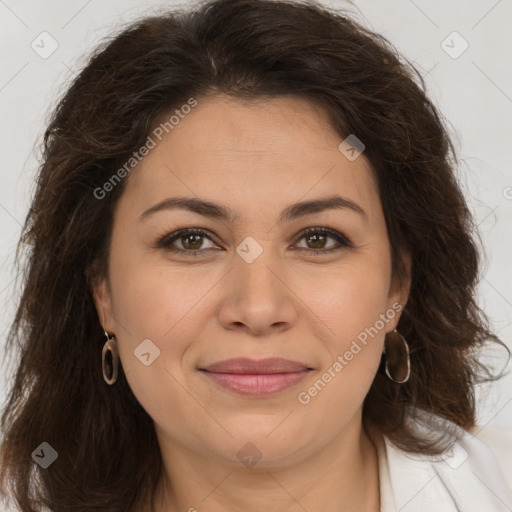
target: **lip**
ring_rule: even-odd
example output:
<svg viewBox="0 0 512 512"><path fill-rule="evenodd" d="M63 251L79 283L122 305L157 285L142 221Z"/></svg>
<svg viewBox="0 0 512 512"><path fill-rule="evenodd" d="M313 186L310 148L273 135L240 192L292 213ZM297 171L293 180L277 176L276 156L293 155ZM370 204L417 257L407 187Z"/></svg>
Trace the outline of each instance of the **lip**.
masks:
<svg viewBox="0 0 512 512"><path fill-rule="evenodd" d="M205 368L200 368L203 374L220 386L236 393L246 396L264 396L280 392L296 384L309 374L312 369L302 363L280 358L270 358L259 360L255 360L247 358L237 358L217 362Z"/></svg>
<svg viewBox="0 0 512 512"><path fill-rule="evenodd" d="M248 358L235 358L217 362L201 369L209 372L216 373L245 374L270 374L300 372L311 369L305 364L299 362L281 358L269 358L257 360Z"/></svg>

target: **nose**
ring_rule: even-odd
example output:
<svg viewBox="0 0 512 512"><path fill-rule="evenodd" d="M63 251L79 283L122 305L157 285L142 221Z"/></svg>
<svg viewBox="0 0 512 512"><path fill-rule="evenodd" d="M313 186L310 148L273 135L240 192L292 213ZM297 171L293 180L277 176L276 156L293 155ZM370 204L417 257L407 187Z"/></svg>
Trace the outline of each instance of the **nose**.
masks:
<svg viewBox="0 0 512 512"><path fill-rule="evenodd" d="M234 267L225 280L225 289L218 311L218 319L225 329L243 331L249 334L261 336L276 332L280 332L288 329L296 322L298 309L297 303L298 299L286 278L286 270L283 262L272 256L270 249L266 249L250 264L241 257L235 257Z"/></svg>

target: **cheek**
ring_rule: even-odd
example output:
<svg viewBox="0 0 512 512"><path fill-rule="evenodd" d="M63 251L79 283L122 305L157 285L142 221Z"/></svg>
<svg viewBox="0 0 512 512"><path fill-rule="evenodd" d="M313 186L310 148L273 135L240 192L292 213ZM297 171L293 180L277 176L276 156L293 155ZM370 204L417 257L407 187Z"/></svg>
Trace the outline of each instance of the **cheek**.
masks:
<svg viewBox="0 0 512 512"><path fill-rule="evenodd" d="M184 386L181 366L184 355L193 339L198 339L197 323L188 321L189 316L194 314L199 305L192 309L211 285L202 287L200 282L195 286L183 272L169 270L169 266L150 264L132 255L117 259L113 256L111 278L114 292L113 305L119 332L116 333L121 364L130 388L138 401L155 422L159 423L169 417L169 411L181 411L197 406ZM178 428L176 436L183 435ZM172 430L173 426L168 424L167 429Z"/></svg>
<svg viewBox="0 0 512 512"><path fill-rule="evenodd" d="M112 287L115 291L113 303L117 319L124 328L119 328L118 344L121 363L130 387L139 402L153 419L157 421L168 417L170 411L197 407L188 391L188 375L192 370L190 361L195 349L194 342L205 337L204 322L214 314L216 285L225 273L225 269L202 266L180 267L162 258L155 261L134 254L116 258L113 252L112 265ZM151 350L158 356L147 367L135 354L141 354L140 346L143 342L148 344L150 355L148 359L153 360Z"/></svg>
<svg viewBox="0 0 512 512"><path fill-rule="evenodd" d="M187 315L206 292L208 283L203 283L199 280L191 280L191 273L187 274L176 269L171 270L167 262L153 262L138 253L118 250L113 252L111 261L112 307L118 329L116 333L121 361L126 375L133 371L134 391L138 389L138 383L143 378L148 389L172 378L165 371L175 374L180 364L189 340L194 338L194 332L186 332L197 325L186 321ZM144 356L146 360L153 361L147 367L140 356L149 352L150 356ZM148 350L143 352L138 348L147 346Z"/></svg>
<svg viewBox="0 0 512 512"><path fill-rule="evenodd" d="M380 260L367 258L353 259L354 263L339 269L324 278L322 287L323 295L317 293L317 308L321 316L334 332L333 342L343 348L347 341L355 337L366 328L372 326L378 319L380 314L385 313L388 302L388 293L390 281L390 272L388 259L384 257Z"/></svg>
<svg viewBox="0 0 512 512"><path fill-rule="evenodd" d="M329 280L324 281L324 296L318 299L314 307L323 323L329 327L327 336L323 336L328 354L318 378L324 377L325 391L322 382L317 387L323 397L318 402L335 404L339 408L359 407L372 382L381 359L382 348L388 322L394 318L395 312L387 310L389 282L390 278L389 261L384 257L380 260L375 260L345 268Z"/></svg>
<svg viewBox="0 0 512 512"><path fill-rule="evenodd" d="M113 307L116 319L132 338L152 338L162 340L170 336L172 330L184 328L178 323L208 291L212 284L212 273L196 267L183 268L159 256L152 256L135 251L131 253L118 251L112 255L111 265L112 269Z"/></svg>

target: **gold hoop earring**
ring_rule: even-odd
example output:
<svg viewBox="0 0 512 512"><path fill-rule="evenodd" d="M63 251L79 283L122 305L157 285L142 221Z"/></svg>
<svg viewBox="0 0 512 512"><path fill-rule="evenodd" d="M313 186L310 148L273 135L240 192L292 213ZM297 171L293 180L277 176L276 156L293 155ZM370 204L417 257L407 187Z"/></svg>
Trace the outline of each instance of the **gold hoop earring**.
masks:
<svg viewBox="0 0 512 512"><path fill-rule="evenodd" d="M116 382L118 374L119 358L116 339L114 335L111 336L104 330L107 340L104 345L102 351L102 367L103 377L106 383L110 385L114 384ZM107 363L107 353L110 353L111 363Z"/></svg>
<svg viewBox="0 0 512 512"><path fill-rule="evenodd" d="M383 353L386 357L385 371L388 378L397 383L402 384L408 381L410 374L410 365L409 348L407 342L403 336L395 329L393 332L387 334L385 340Z"/></svg>

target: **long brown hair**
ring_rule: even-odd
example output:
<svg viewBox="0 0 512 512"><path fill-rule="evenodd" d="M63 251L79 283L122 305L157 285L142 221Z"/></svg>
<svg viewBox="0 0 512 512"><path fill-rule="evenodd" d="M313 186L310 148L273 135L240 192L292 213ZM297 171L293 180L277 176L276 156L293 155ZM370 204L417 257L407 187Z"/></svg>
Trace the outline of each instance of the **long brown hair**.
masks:
<svg viewBox="0 0 512 512"><path fill-rule="evenodd" d="M193 97L199 100L217 92L244 99L292 95L307 99L326 111L341 137L354 133L363 143L377 180L392 251L393 277L402 283L405 277L404 250L412 255L411 295L397 327L410 344L412 374L407 384L394 384L380 369L364 402L364 423L376 425L398 445L409 451L438 453L443 447L440 439L426 439L407 422L419 411L427 410L466 429L475 423L474 383L492 377L478 361L477 352L486 340L499 343L473 296L480 272L476 228L456 179L457 159L443 119L426 95L422 76L385 38L365 28L347 16L310 2L255 0L220 0L201 3L189 11L176 11L139 20L100 45L57 105L44 136L43 157L33 198L16 253L24 259L22 293L8 339L8 347L18 358L2 419L0 487L14 499L22 512L31 512L44 506L53 511L127 511L142 497L150 497L160 474L161 459L152 420L135 398L121 370L116 386L107 387L99 364L104 337L91 295L91 278L106 274L114 208L129 176L99 200L96 193L146 140L156 121ZM34 464L31 453L44 441L58 452L58 460L45 470Z"/></svg>

